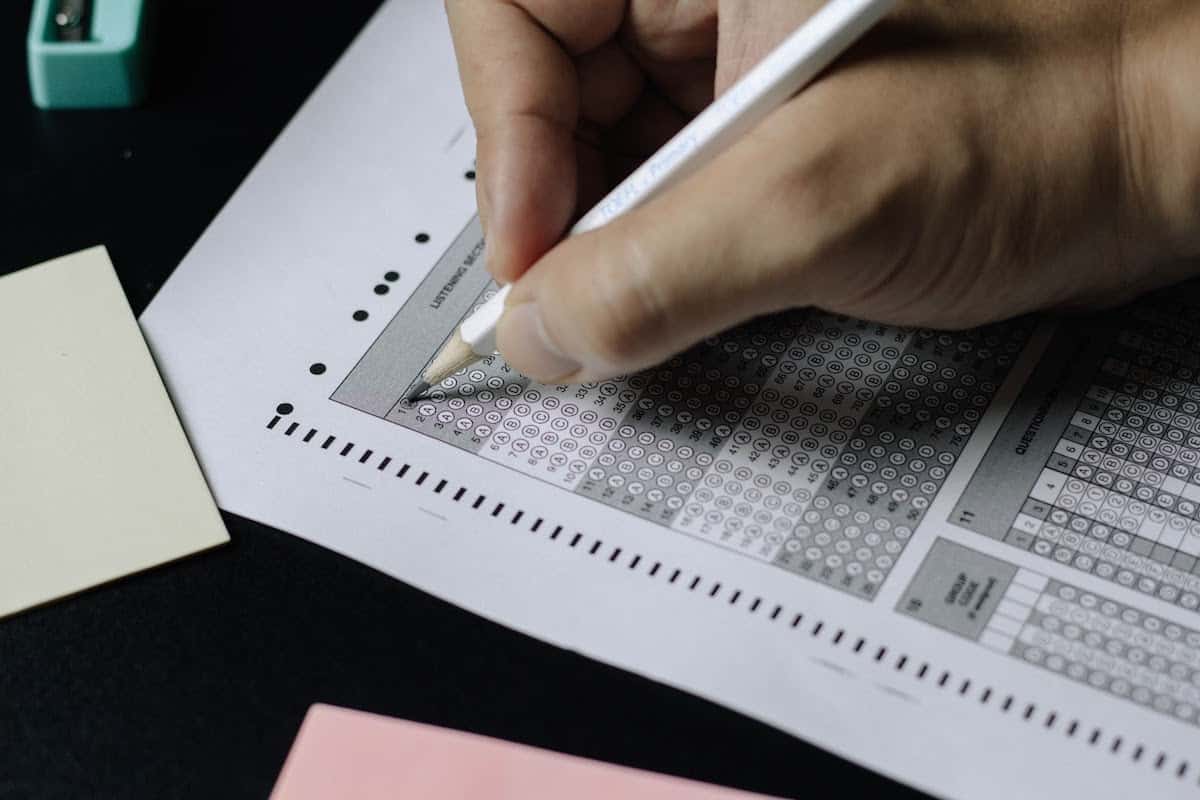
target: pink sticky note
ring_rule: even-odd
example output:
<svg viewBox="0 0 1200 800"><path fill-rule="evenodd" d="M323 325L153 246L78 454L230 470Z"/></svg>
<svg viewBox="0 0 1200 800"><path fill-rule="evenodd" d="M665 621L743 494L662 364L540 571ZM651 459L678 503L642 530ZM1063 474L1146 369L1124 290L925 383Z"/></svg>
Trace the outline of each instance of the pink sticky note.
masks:
<svg viewBox="0 0 1200 800"><path fill-rule="evenodd" d="M403 797L424 800L479 798L490 800L613 800L770 800L763 796L562 754L491 738L317 703L310 708L271 795L271 800L395 800Z"/></svg>

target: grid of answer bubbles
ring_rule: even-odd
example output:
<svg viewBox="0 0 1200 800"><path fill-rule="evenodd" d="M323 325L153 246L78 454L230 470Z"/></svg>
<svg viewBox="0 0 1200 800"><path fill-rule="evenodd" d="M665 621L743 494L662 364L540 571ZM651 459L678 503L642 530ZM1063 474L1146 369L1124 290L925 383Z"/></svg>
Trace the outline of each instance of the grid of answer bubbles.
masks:
<svg viewBox="0 0 1200 800"><path fill-rule="evenodd" d="M1195 297L1185 290L1181 301L1174 294L1152 296L1129 309L1076 408L1004 540L1010 544L1193 611L1200 608L1200 360L1200 311Z"/></svg>
<svg viewBox="0 0 1200 800"><path fill-rule="evenodd" d="M875 394L872 402L835 456L813 466L822 475L818 489L776 558L776 563L867 596L875 593L941 487L1028 336L1027 323L1019 322L955 335L916 330Z"/></svg>
<svg viewBox="0 0 1200 800"><path fill-rule="evenodd" d="M1200 632L1065 584L1051 581L1012 647L1012 654L1029 662L1193 724L1200 721Z"/></svg>
<svg viewBox="0 0 1200 800"><path fill-rule="evenodd" d="M574 386L545 386L526 381L495 356L450 377L413 408L396 407L389 418L508 466L646 519L865 597L873 597L944 480L1032 328L1023 320L957 334L905 329L807 310L762 319L715 337L653 369L631 376Z"/></svg>

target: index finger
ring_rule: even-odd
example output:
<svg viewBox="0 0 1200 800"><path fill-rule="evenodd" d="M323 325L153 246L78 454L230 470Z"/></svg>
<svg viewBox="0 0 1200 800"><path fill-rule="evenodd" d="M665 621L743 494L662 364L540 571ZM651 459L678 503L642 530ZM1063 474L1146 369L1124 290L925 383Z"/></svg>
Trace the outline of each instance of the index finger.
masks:
<svg viewBox="0 0 1200 800"><path fill-rule="evenodd" d="M477 197L488 240L488 265L494 276L505 283L516 278L561 237L574 210L577 183L574 135L579 109L579 88L572 55L589 51L612 37L620 26L626 6L625 0L594 0L582 3L563 3L558 0L447 0L446 5L465 97L477 134Z"/></svg>

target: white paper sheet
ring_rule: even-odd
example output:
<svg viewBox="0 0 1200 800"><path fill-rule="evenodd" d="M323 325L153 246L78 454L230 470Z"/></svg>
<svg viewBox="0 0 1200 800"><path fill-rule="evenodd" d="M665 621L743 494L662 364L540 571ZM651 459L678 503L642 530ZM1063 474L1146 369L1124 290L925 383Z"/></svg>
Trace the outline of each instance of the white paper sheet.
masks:
<svg viewBox="0 0 1200 800"><path fill-rule="evenodd" d="M646 375L582 388L532 387L497 362L459 375L435 400L405 409L397 400L460 318L489 291L473 217L473 137L459 92L441 3L394 2L384 6L199 241L141 320L221 505L329 547L504 624L728 705L912 785L949 798L1194 796L1200 775L1196 718L1200 661L1194 508L1197 400L1194 293L1179 292L1057 335L1026 320L950 337L799 312L726 335Z"/></svg>

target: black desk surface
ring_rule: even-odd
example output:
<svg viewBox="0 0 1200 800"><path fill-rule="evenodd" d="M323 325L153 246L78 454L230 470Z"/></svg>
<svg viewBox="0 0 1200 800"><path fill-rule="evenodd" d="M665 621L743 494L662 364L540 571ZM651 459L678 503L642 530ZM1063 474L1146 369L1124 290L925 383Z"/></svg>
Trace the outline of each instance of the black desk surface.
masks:
<svg viewBox="0 0 1200 800"><path fill-rule="evenodd" d="M266 797L309 704L322 701L496 736L561 751L788 797L818 796L830 792L918 797L911 791L731 711L497 626L324 549L228 514L229 545L0 622L0 798L168 797ZM0 226L0 273L99 243L107 244L135 313L139 313L247 172L378 5L378 0L296 5L208 0L165 0L162 7L150 101L141 110L43 113L32 107L27 89L24 41L31 1L0 2L0 134L3 186Z"/></svg>

